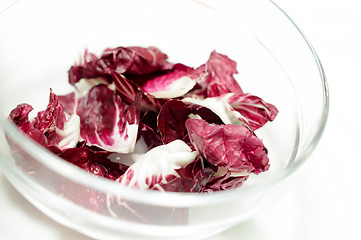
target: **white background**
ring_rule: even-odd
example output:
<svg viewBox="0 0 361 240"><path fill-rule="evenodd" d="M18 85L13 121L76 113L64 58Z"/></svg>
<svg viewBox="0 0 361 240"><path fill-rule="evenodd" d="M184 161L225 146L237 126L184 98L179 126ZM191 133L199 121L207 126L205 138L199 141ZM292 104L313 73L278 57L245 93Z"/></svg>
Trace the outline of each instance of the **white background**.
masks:
<svg viewBox="0 0 361 240"><path fill-rule="evenodd" d="M286 11L306 35L316 50L324 67L329 84L331 102L329 120L323 137L320 143L294 184L280 200L254 217L222 233L212 237L208 240L244 239L251 240L314 240L325 239L332 240L341 239L346 240L361 239L361 159L361 113L361 0L346 0L342 1L328 0L274 0L278 5ZM25 200L8 182L0 172L0 239L5 239L90 240L84 236L62 226L47 217Z"/></svg>

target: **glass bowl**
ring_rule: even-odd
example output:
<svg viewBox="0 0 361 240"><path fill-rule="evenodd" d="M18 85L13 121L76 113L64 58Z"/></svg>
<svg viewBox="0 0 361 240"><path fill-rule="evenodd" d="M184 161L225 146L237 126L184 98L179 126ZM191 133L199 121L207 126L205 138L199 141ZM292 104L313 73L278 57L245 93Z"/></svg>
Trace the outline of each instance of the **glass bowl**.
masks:
<svg viewBox="0 0 361 240"><path fill-rule="evenodd" d="M280 196L308 158L320 139L327 119L329 99L326 79L320 62L312 46L292 20L274 2L265 0L221 1L164 1L137 0L129 1L109 0L101 1L69 0L57 1L32 0L10 2L9 7L0 11L0 80L0 166L3 173L22 195L43 212L60 223L84 234L99 239L200 239L220 232L250 217L267 206ZM18 130L6 117L18 103L29 103L37 110L45 109L50 87L56 94L64 94L72 90L67 81L67 71L87 47L92 52L101 52L105 47L130 46L156 46L169 55L169 59L196 67L205 62L212 50L225 54L237 62L238 73L236 77L244 91L252 93L277 106L279 113L274 122L268 124L257 133L268 149L271 167L269 171L249 178L241 188L209 194L179 193L167 193L124 188L114 182L91 175L48 152ZM17 146L23 154L13 156L10 151L9 144ZM19 167L25 161L27 168Z"/></svg>

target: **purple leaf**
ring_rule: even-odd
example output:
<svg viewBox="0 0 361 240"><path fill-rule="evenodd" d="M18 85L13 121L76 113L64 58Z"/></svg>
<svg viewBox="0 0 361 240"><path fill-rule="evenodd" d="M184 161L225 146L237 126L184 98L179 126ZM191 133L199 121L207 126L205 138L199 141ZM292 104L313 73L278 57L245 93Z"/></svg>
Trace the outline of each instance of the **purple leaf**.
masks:
<svg viewBox="0 0 361 240"><path fill-rule="evenodd" d="M203 76L199 73L191 68L186 66L182 64L176 64L171 71L163 75L159 76L147 81L142 87L144 91L151 94L157 98L173 98L180 97L184 95L191 90L195 86L197 81Z"/></svg>
<svg viewBox="0 0 361 240"><path fill-rule="evenodd" d="M163 143L160 136L149 126L142 122L140 122L139 128L138 132L139 136L143 137L144 140L148 147L148 150L158 146L163 145Z"/></svg>
<svg viewBox="0 0 361 240"><path fill-rule="evenodd" d="M158 115L158 129L162 136L162 141L166 144L178 139L188 142L187 130L185 126L185 121L189 118L190 114L196 115L210 123L215 123L219 124L222 123L221 119L217 115L207 108L195 104L185 103L179 100L170 100L164 104L160 111Z"/></svg>
<svg viewBox="0 0 361 240"><path fill-rule="evenodd" d="M278 113L277 108L273 105L264 101L260 98L256 96L249 94L230 94L227 98L228 102L234 110L238 111L241 115L245 117L253 130L255 130L261 127L269 121L273 121Z"/></svg>
<svg viewBox="0 0 361 240"><path fill-rule="evenodd" d="M60 104L58 96L51 92L50 90L50 94L48 106L47 106L46 110L39 112L38 113L37 117L34 119L33 124L35 128L39 129L42 133L46 134L52 132L57 128L62 129L63 131L66 118L63 106Z"/></svg>
<svg viewBox="0 0 361 240"><path fill-rule="evenodd" d="M187 97L182 99L182 101L188 104L192 104L196 105L201 106L205 109L209 109L210 112L213 112L213 114L218 116L224 124L242 125L246 126L250 128L249 124L245 118L238 112L234 110L231 106L226 100L226 99L223 94L223 96L215 97L211 97L204 99L200 99L192 97Z"/></svg>
<svg viewBox="0 0 361 240"><path fill-rule="evenodd" d="M230 59L225 55L213 51L210 56L209 60L203 65L198 68L197 71L206 73L206 75L198 81L199 87L201 89L195 89L192 93L204 98L220 96L227 93L244 93L236 80L233 75L238 73L236 66L236 62Z"/></svg>
<svg viewBox="0 0 361 240"><path fill-rule="evenodd" d="M74 113L70 114L66 113L57 95L51 92L48 105L45 111L39 112L37 116L33 122L34 127L38 129L47 137L48 141L48 147L53 146L60 149L60 150L64 150L68 148L72 148L76 146L79 140L80 136L80 121L79 116ZM74 108L72 111L74 112Z"/></svg>
<svg viewBox="0 0 361 240"><path fill-rule="evenodd" d="M191 108L187 108L187 105L181 101L177 100L170 100L162 107L158 115L158 129L161 134L163 143L166 144L171 142L177 139L184 140L187 135L187 131L185 127L185 122L188 118L188 116L191 112Z"/></svg>
<svg viewBox="0 0 361 240"><path fill-rule="evenodd" d="M103 77L108 83L112 83L112 78L109 74L109 72L114 71L120 74L132 74L137 75L148 74L152 72L169 68L173 65L167 62L167 55L161 52L158 48L154 47L142 48L144 47L119 47L112 49L106 49L99 58L94 54L90 53L86 50L84 54L84 58L82 62L71 67L68 72L69 82L72 86L83 78L96 78Z"/></svg>
<svg viewBox="0 0 361 240"><path fill-rule="evenodd" d="M75 92L70 93L65 95L59 95L59 102L63 107L65 112L70 115L72 114L76 114L76 110L78 102L77 103L77 98Z"/></svg>
<svg viewBox="0 0 361 240"><path fill-rule="evenodd" d="M168 179L167 179L166 183L159 183L160 187L165 191L176 192L201 192L205 191L207 185L212 177L217 171L217 167L213 166L203 166L205 165L203 161L199 156L196 160L187 165L176 170L179 176L171 175L167 175Z"/></svg>
<svg viewBox="0 0 361 240"><path fill-rule="evenodd" d="M70 115L64 112L64 107L60 104L58 96L51 91L47 108L44 111L38 112L37 117L31 121L28 120L28 115L32 108L31 106L26 104L20 105L10 113L10 120L17 124L19 128L29 136L46 148L54 147L63 150L70 148L75 147L78 142L80 135L80 126L79 117L76 115Z"/></svg>
<svg viewBox="0 0 361 240"><path fill-rule="evenodd" d="M29 121L29 116L28 118L29 113L33 110L33 107L31 105L24 103L25 104L20 104L10 112L9 116L9 120L10 120L19 127L21 127L21 126Z"/></svg>
<svg viewBox="0 0 361 240"><path fill-rule="evenodd" d="M79 115L81 124L80 133L82 138L86 141L88 145L94 145L108 151L124 153L132 152L136 141L138 128L140 109L140 99L136 95L132 105L130 105L123 103L113 90L109 89L106 85L98 85L90 90L87 95L80 99L77 110L77 114Z"/></svg>
<svg viewBox="0 0 361 240"><path fill-rule="evenodd" d="M124 175L118 180L122 185L143 189L161 189L160 183L165 183L170 178L169 175L177 175L176 170L194 161L198 157L198 152L192 150L187 144L180 140L176 140L166 145L163 145L153 148L144 154L138 155L134 164L130 166Z"/></svg>
<svg viewBox="0 0 361 240"><path fill-rule="evenodd" d="M158 99L153 96L149 94L144 92L137 84L124 77L124 76L113 71L111 74L112 77L116 87L116 93L119 95L123 102L130 104L132 103L135 97L140 92L142 97L141 102L141 106L142 110L146 111L147 110L156 111L160 111L159 110L164 102L160 99Z"/></svg>
<svg viewBox="0 0 361 240"><path fill-rule="evenodd" d="M225 190L236 188L240 187L248 178L248 176L242 176L232 177L231 173L232 172L228 171L223 175L219 175L221 176L214 175L207 184L204 190L204 192L211 192Z"/></svg>
<svg viewBox="0 0 361 240"><path fill-rule="evenodd" d="M79 148L74 148L68 149L62 152L59 156L62 158L86 171L91 173L97 176L104 177L109 179L114 180L118 179L126 171L128 167L122 164L113 162L108 159L109 155L113 153L105 151L93 151L86 147L81 147Z"/></svg>
<svg viewBox="0 0 361 240"><path fill-rule="evenodd" d="M44 134L38 129L34 127L32 123L29 120L29 116L28 118L29 113L33 110L33 107L28 104L20 104L15 108L13 109L9 115L9 120L16 124L18 128L30 137L35 141L44 147L48 148L48 141Z"/></svg>
<svg viewBox="0 0 361 240"><path fill-rule="evenodd" d="M258 174L269 169L269 160L267 154L267 150L260 139L255 136L254 133L244 126L224 125L218 125L212 126L205 121L200 119L188 119L186 122L186 127L188 131L189 137L192 143L199 152L201 156L205 159L212 165L222 167L227 169L233 173L240 173L244 175L252 173Z"/></svg>

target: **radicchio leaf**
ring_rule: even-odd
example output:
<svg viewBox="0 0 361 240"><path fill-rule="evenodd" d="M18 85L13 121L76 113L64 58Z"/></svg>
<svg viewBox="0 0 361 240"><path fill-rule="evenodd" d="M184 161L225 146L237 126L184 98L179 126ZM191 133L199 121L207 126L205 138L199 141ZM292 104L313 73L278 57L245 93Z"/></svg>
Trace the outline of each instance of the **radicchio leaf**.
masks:
<svg viewBox="0 0 361 240"><path fill-rule="evenodd" d="M201 119L188 119L186 122L186 127L188 131L189 137L192 143L199 152L202 157L207 160L210 164L228 169L229 171L246 175L252 173L258 174L269 169L269 160L267 154L267 150L260 139L256 137L254 133L244 126L237 126L229 124L225 125L217 125L213 126Z"/></svg>
<svg viewBox="0 0 361 240"><path fill-rule="evenodd" d="M50 92L49 102L46 110L39 112L35 120L29 121L28 116L29 112L34 108L27 104L18 105L10 114L9 118L25 133L37 142L48 149L53 148L63 150L70 148L75 147L78 142L80 135L80 123L79 118L76 114L70 115L64 112L64 108L59 101L59 97L51 91Z"/></svg>
<svg viewBox="0 0 361 240"><path fill-rule="evenodd" d="M123 153L132 152L134 148L137 137L140 109L140 96L135 94L132 105L130 105L123 103L113 90L109 89L106 85L98 85L90 90L87 95L79 99L77 113L80 117L81 126L80 130L81 138L85 140L88 145L94 145L108 151Z"/></svg>
<svg viewBox="0 0 361 240"><path fill-rule="evenodd" d="M50 93L49 102L47 107L46 110L39 112L38 113L37 117L34 119L33 124L35 128L39 129L42 133L46 134L54 131L56 129L54 128L64 129L64 125L66 120L66 117L64 113L64 109L62 105L60 104L58 96L57 96L51 91Z"/></svg>
<svg viewBox="0 0 361 240"><path fill-rule="evenodd" d="M35 128L39 129L48 138L48 142L49 148L53 146L62 150L75 147L80 139L80 120L79 116L75 114L73 109L71 114L66 113L63 106L60 102L59 98L55 93L50 92L49 103L46 110L38 113L38 116L35 118L33 123Z"/></svg>
<svg viewBox="0 0 361 240"><path fill-rule="evenodd" d="M167 62L167 55L161 52L158 48L154 47L142 48L144 47L118 47L113 49L110 48L105 50L99 59L95 54L90 53L86 50L84 54L84 58L82 62L71 67L68 72L69 80L70 85L74 85L82 79L97 78L101 77L109 83L111 83L113 79L109 74L109 72L114 71L120 74L128 74L139 75L146 74L168 68L173 65Z"/></svg>
<svg viewBox="0 0 361 240"><path fill-rule="evenodd" d="M146 144L148 148L148 150L152 149L152 148L163 144L160 133L159 133L157 125L158 112L151 111L141 112L141 117L139 125L138 139L143 138L143 139Z"/></svg>
<svg viewBox="0 0 361 240"><path fill-rule="evenodd" d="M192 114L206 120L207 122L220 124L222 121L217 115L207 108L199 105L189 103L185 103L179 100L170 100L164 104L160 111L158 115L158 129L162 136L162 141L166 144L178 139L188 142L187 130L185 126L185 122L190 116Z"/></svg>
<svg viewBox="0 0 361 240"><path fill-rule="evenodd" d="M140 122L138 133L144 140L149 150L153 148L158 146L163 145L163 143L160 136L149 126L142 122Z"/></svg>
<svg viewBox="0 0 361 240"><path fill-rule="evenodd" d="M124 76L113 71L111 74L112 77L116 87L116 91L118 95L119 95L123 102L130 104L132 103L136 95L140 93L142 97L141 100L141 104L142 110L146 111L147 110L155 111L159 111L163 103L162 99L158 99L151 95L145 92L135 83L124 77Z"/></svg>
<svg viewBox="0 0 361 240"><path fill-rule="evenodd" d="M208 185L210 180L217 171L217 166L204 166L205 164L201 158L202 157L198 157L195 161L187 165L176 170L179 176L172 175L168 175L168 179L167 179L166 183L160 183L159 185L164 191L177 192L199 192L208 191Z"/></svg>
<svg viewBox="0 0 361 240"><path fill-rule="evenodd" d="M68 149L58 154L62 158L72 164L96 176L106 178L111 180L115 180L127 170L128 166L118 163L112 162L109 157L115 153L103 151L94 151L84 146L84 144L80 144L77 148ZM56 186L59 186L59 192L66 198L87 208L100 213L109 214L108 211L106 201L106 193L102 193L91 188L63 178L58 181Z"/></svg>
<svg viewBox="0 0 361 240"><path fill-rule="evenodd" d="M170 100L163 106L158 115L158 129L161 134L163 143L166 144L178 139L187 141L186 139L187 135L187 131L184 124L187 119L189 114L191 113L191 109L186 107L186 104L181 101L177 100Z"/></svg>
<svg viewBox="0 0 361 240"><path fill-rule="evenodd" d="M191 93L197 95L203 98L214 97L220 96L227 93L244 93L236 80L233 75L238 73L236 66L236 62L230 59L225 55L219 53L215 51L213 51L210 56L209 60L204 64L200 66L197 70L201 72L203 71L207 73L204 77L199 80L198 83L200 89L196 89Z"/></svg>
<svg viewBox="0 0 361 240"><path fill-rule="evenodd" d="M214 174L205 187L204 192L211 192L225 190L236 188L240 187L248 178L248 176L233 176L231 175L231 171L227 171L224 175L218 175Z"/></svg>
<svg viewBox="0 0 361 240"><path fill-rule="evenodd" d="M201 106L208 109L218 116L222 121L225 124L242 125L246 126L250 128L249 124L245 118L237 111L233 109L223 96L218 96L220 97L210 97L205 99L201 99L192 97L187 97L182 99L182 101L188 104L192 104Z"/></svg>
<svg viewBox="0 0 361 240"><path fill-rule="evenodd" d="M192 89L196 84L197 80L199 80L203 75L199 73L193 69L182 64L176 64L171 71L163 75L159 76L147 81L142 87L144 91L151 94L157 98L175 98L180 97L184 95Z"/></svg>
<svg viewBox="0 0 361 240"><path fill-rule="evenodd" d="M233 109L239 112L243 116L245 117L253 130L257 130L264 125L269 121L273 121L277 115L278 111L276 107L271 104L266 102L260 98L256 96L249 94L238 94L230 93L232 94L227 94L226 99Z"/></svg>
<svg viewBox="0 0 361 240"><path fill-rule="evenodd" d="M70 115L75 114L76 114L76 110L77 106L78 103L76 94L74 92L64 95L59 95L59 103L63 106L64 110L64 112Z"/></svg>
<svg viewBox="0 0 361 240"><path fill-rule="evenodd" d="M194 161L198 157L198 152L192 150L187 144L180 140L176 140L166 145L162 145L154 148L142 155L139 155L135 163L129 167L125 174L121 176L118 180L122 185L143 189L148 189L152 188L161 189L159 185L161 183L165 183L171 177L168 175L178 175L176 170Z"/></svg>
<svg viewBox="0 0 361 240"><path fill-rule="evenodd" d="M118 179L127 170L128 166L118 163L113 162L109 160L109 155L113 153L105 151L93 151L86 147L80 147L76 148L68 149L62 152L59 156L64 159L86 171L91 173L97 176L104 177L109 179L114 180Z"/></svg>
<svg viewBox="0 0 361 240"><path fill-rule="evenodd" d="M15 108L13 109L9 115L9 120L16 124L19 129L21 130L35 141L44 147L48 148L48 141L44 134L38 129L34 127L34 126L29 120L29 116L28 118L29 113L33 110L32 106L28 104L20 104Z"/></svg>

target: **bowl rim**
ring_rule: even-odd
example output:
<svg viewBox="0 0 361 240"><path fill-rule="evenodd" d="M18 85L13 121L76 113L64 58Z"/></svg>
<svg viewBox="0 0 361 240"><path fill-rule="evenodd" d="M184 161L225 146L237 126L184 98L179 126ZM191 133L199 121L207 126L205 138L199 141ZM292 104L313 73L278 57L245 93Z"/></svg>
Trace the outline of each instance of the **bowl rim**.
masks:
<svg viewBox="0 0 361 240"><path fill-rule="evenodd" d="M275 7L287 18L303 39L311 52L318 69L322 86L323 96L323 111L317 125L317 130L301 153L293 156L295 159L292 165L287 167L286 169L272 177L267 182L261 183L256 186L249 186L225 191L213 192L212 194L204 193L186 193L170 192L148 191L125 187L110 180L103 178L97 177L65 161L39 145L16 127L12 122L7 119L0 118L0 123L10 137L18 142L22 142L22 147L40 162L50 169L78 183L100 191L126 198L127 200L158 206L182 207L207 206L222 202L222 203L236 199L248 194L256 189L269 189L283 183L298 171L304 164L319 142L326 126L329 112L329 91L326 76L320 60L315 50L305 35L287 13L271 0L267 0ZM0 164L7 164L7 162L2 160L0 154ZM191 1L204 5L204 2L200 3L196 0ZM18 175L26 178L27 176L19 174ZM208 7L212 9L212 6L205 6ZM0 14L6 11L4 9ZM20 172L20 169L15 169Z"/></svg>

